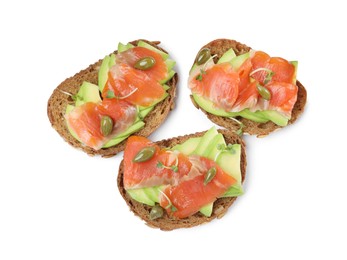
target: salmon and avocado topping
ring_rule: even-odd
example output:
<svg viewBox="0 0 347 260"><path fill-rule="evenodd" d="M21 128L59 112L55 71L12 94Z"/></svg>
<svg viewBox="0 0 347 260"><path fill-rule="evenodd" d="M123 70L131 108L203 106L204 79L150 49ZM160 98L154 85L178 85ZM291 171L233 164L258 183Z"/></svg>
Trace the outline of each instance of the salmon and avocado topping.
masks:
<svg viewBox="0 0 347 260"><path fill-rule="evenodd" d="M235 197L243 194L241 171L241 144L226 144L223 135L213 127L202 136L191 138L173 147L160 147L145 137L135 136L129 137L124 152L124 161L123 184L126 191L132 199L152 207L149 218L153 220L167 214L170 218L183 219L198 213L208 217L212 214L214 201L222 197Z"/></svg>
<svg viewBox="0 0 347 260"><path fill-rule="evenodd" d="M282 126L286 126L291 118L292 112L294 105L297 100L298 88L296 81L297 67L298 63L295 60L290 62L282 58L276 57L271 57L264 52L251 50L237 57L232 48L225 52L216 63L208 48L204 48L198 54L194 64L190 72L188 83L195 103L206 111L214 115L231 118L242 117L260 123L271 121L277 125Z"/></svg>
<svg viewBox="0 0 347 260"><path fill-rule="evenodd" d="M133 133L138 131L145 126L144 118L153 110L155 105L164 100L168 95L167 91L169 87L166 83L173 77L175 73L173 69L175 62L169 58L168 54L143 41L138 41L137 46L130 44L119 44L117 54L108 55L104 58L98 72L98 85L87 82L83 82L77 94L73 96L74 104L69 104L66 109L65 118L68 129L72 136L78 140L84 145L97 150L114 146L118 144L127 138Z"/></svg>

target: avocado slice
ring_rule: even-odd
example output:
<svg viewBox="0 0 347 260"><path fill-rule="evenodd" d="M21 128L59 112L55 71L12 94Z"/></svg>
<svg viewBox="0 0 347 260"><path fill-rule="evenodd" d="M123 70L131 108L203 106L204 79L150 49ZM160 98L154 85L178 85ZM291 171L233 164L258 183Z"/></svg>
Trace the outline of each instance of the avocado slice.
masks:
<svg viewBox="0 0 347 260"><path fill-rule="evenodd" d="M76 96L77 97L76 100L75 105L78 106L82 105L87 102L90 102L97 103L101 101L99 90L98 86L94 84L84 81L81 86Z"/></svg>
<svg viewBox="0 0 347 260"><path fill-rule="evenodd" d="M149 106L151 107L148 107L140 109L138 114L140 119L142 119L146 117L154 108L154 106Z"/></svg>
<svg viewBox="0 0 347 260"><path fill-rule="evenodd" d="M68 104L66 108L65 115L69 114L75 107L75 106Z"/></svg>
<svg viewBox="0 0 347 260"><path fill-rule="evenodd" d="M233 116L237 116L237 113L229 112L226 111L222 109L216 108L213 103L209 100L197 94L193 93L192 95L194 100L197 104L198 105L206 111L210 113L218 116L229 117Z"/></svg>
<svg viewBox="0 0 347 260"><path fill-rule="evenodd" d="M104 145L103 148L107 148L115 145L121 142L127 138L133 133L138 131L139 130L144 127L145 123L142 121L137 121L123 132L113 138Z"/></svg>
<svg viewBox="0 0 347 260"><path fill-rule="evenodd" d="M268 110L264 111L257 111L257 113L261 114L263 116L269 120L270 120L274 123L280 126L286 126L288 123L289 119L287 118L283 115L277 111L271 110Z"/></svg>
<svg viewBox="0 0 347 260"><path fill-rule="evenodd" d="M289 123L288 122L289 119L283 116L283 115L276 111L269 111L271 110L261 111L252 112L248 109L245 109L239 112L228 112L221 109L215 107L213 103L209 100L205 98L193 93L192 95L194 100L197 104L199 106L209 113L219 116L228 117L232 117L241 116L245 118L249 119L255 122L263 123L268 121L270 120L276 124L280 126L285 126Z"/></svg>
<svg viewBox="0 0 347 260"><path fill-rule="evenodd" d="M166 91L171 88L170 87L170 86L165 84L162 85L165 91Z"/></svg>
<svg viewBox="0 0 347 260"><path fill-rule="evenodd" d="M241 184L236 183L238 184L235 184L228 189L221 197L234 197L241 196L243 193L243 189L241 185Z"/></svg>
<svg viewBox="0 0 347 260"><path fill-rule="evenodd" d="M100 91L101 93L108 79L108 74L109 70L116 62L116 57L114 53L113 53L109 56L105 56L104 60L103 60L98 73L98 84Z"/></svg>
<svg viewBox="0 0 347 260"><path fill-rule="evenodd" d="M291 61L290 63L294 65L295 69L293 80L292 84L293 83L295 86L296 84L297 71L298 67L298 61Z"/></svg>
<svg viewBox="0 0 347 260"><path fill-rule="evenodd" d="M110 56L109 67L110 68L114 65L116 64L116 56L113 52Z"/></svg>
<svg viewBox="0 0 347 260"><path fill-rule="evenodd" d="M105 56L105 58L103 60L98 73L98 85L101 93L107 81L108 77L107 75L109 70L110 56Z"/></svg>
<svg viewBox="0 0 347 260"><path fill-rule="evenodd" d="M154 202L158 203L160 202L159 199L161 191L162 190L167 186L163 185L161 186L157 186L144 188L144 190L147 196Z"/></svg>
<svg viewBox="0 0 347 260"><path fill-rule="evenodd" d="M139 41L137 45L137 46L146 48L156 52L160 54L164 60L167 60L169 56L168 54L162 51L147 43L143 41Z"/></svg>
<svg viewBox="0 0 347 260"><path fill-rule="evenodd" d="M139 202L150 206L154 206L155 204L155 202L149 197L145 191L145 189L141 188L139 189L135 189L127 190L127 193L135 200Z"/></svg>
<svg viewBox="0 0 347 260"><path fill-rule="evenodd" d="M159 83L163 85L164 84L170 80L175 74L176 72L174 70L170 70L168 73L168 76L164 79L159 82Z"/></svg>
<svg viewBox="0 0 347 260"><path fill-rule="evenodd" d="M240 167L241 155L241 145L239 144L233 144L232 147L233 152L228 151L222 152L219 155L216 162L223 170L224 171L234 178L235 178L238 184L241 184L241 171Z"/></svg>
<svg viewBox="0 0 347 260"><path fill-rule="evenodd" d="M171 59L167 59L166 61L165 59L165 63L167 67L167 70L170 71L172 70L176 63L175 61Z"/></svg>
<svg viewBox="0 0 347 260"><path fill-rule="evenodd" d="M213 209L213 202L210 203L204 206L200 209L200 213L201 213L207 217L210 217L212 215Z"/></svg>
<svg viewBox="0 0 347 260"><path fill-rule="evenodd" d="M220 150L218 150L218 145L226 145L223 135L220 133L218 133L211 141L207 148L203 153L202 156L206 157L212 160L214 160L216 155L218 154Z"/></svg>
<svg viewBox="0 0 347 260"><path fill-rule="evenodd" d="M246 53L245 53L241 55L235 57L230 61L231 65L234 69L234 70L238 70L245 61L250 57L250 53L248 52Z"/></svg>
<svg viewBox="0 0 347 260"><path fill-rule="evenodd" d="M147 107L137 106L139 113L140 118L144 118L148 113L152 111L156 104L157 104L164 100L168 95L168 94L166 91L161 98L155 101L152 105ZM164 88L165 90L165 87Z"/></svg>
<svg viewBox="0 0 347 260"><path fill-rule="evenodd" d="M189 139L183 143L181 144L179 144L171 148L172 151L176 150L186 155L188 155L192 154L200 142L201 141L201 137L194 137Z"/></svg>
<svg viewBox="0 0 347 260"><path fill-rule="evenodd" d="M118 53L124 52L125 51L134 47L135 46L130 43L128 43L125 45L121 43L119 43L118 46Z"/></svg>
<svg viewBox="0 0 347 260"><path fill-rule="evenodd" d="M215 127L212 127L204 134L201 140L196 148L193 153L193 154L202 155L207 149L212 139L217 135L218 135L218 132Z"/></svg>
<svg viewBox="0 0 347 260"><path fill-rule="evenodd" d="M104 60L103 60L98 73L98 84L100 91L101 93L108 79L108 73L110 68L115 64L115 60L116 58L114 54L113 54L109 56L105 56Z"/></svg>
<svg viewBox="0 0 347 260"><path fill-rule="evenodd" d="M131 189L127 190L128 194L134 199L139 202L152 206L156 205L154 204L160 202L159 199L161 190L163 190L166 186L167 185L163 185L159 186L156 186L144 188L135 189Z"/></svg>
<svg viewBox="0 0 347 260"><path fill-rule="evenodd" d="M255 122L263 123L269 121L269 120L260 113L255 112L251 112L249 109L245 109L239 112L239 116L243 116L241 117L251 120Z"/></svg>
<svg viewBox="0 0 347 260"><path fill-rule="evenodd" d="M226 51L218 61L217 64L223 63L226 62L230 62L235 56L236 58L236 55L233 49L231 48L227 51Z"/></svg>

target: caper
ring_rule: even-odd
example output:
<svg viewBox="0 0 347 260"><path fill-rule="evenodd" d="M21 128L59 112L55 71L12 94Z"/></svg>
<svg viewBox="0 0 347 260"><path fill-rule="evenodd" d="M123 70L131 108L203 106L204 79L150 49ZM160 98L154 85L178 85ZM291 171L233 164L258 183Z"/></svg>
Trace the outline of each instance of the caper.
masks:
<svg viewBox="0 0 347 260"><path fill-rule="evenodd" d="M111 117L107 116L103 116L101 119L101 132L103 136L107 136L110 135L113 129L113 121Z"/></svg>
<svg viewBox="0 0 347 260"><path fill-rule="evenodd" d="M265 87L260 85L259 83L257 86L258 93L262 96L261 97L266 100L270 100L271 98L271 94L269 90Z"/></svg>
<svg viewBox="0 0 347 260"><path fill-rule="evenodd" d="M206 172L204 180L204 185L207 185L215 176L217 172L216 168L214 167L212 167Z"/></svg>
<svg viewBox="0 0 347 260"><path fill-rule="evenodd" d="M201 65L207 62L211 56L210 50L207 48L205 48L201 50L198 54L196 59L196 63L199 65Z"/></svg>
<svg viewBox="0 0 347 260"><path fill-rule="evenodd" d="M133 162L143 162L147 161L153 157L156 150L155 147L151 146L150 147L146 147L140 150L136 155L133 160Z"/></svg>
<svg viewBox="0 0 347 260"><path fill-rule="evenodd" d="M155 220L153 219L161 218L163 215L164 211L162 207L161 206L157 204L158 205L153 206L149 214L150 221L151 220Z"/></svg>
<svg viewBox="0 0 347 260"><path fill-rule="evenodd" d="M136 69L143 70L147 70L151 68L155 65L156 62L154 58L149 56L150 57L145 57L137 61L134 66Z"/></svg>

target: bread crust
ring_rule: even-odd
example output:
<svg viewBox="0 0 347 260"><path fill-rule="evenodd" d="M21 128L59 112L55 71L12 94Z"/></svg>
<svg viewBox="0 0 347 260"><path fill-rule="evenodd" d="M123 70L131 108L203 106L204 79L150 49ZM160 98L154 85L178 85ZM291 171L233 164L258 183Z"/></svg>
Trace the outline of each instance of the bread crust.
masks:
<svg viewBox="0 0 347 260"><path fill-rule="evenodd" d="M170 218L165 212L163 217L158 219L152 220L149 217L149 213L152 207L141 203L139 203L130 197L124 188L123 179L124 165L122 160L119 167L119 172L117 180L118 188L120 193L126 202L132 212L146 222L147 225L154 228L158 228L165 231L168 231L180 228L189 228L209 222L216 218L220 218L224 216L230 206L233 204L237 197L220 198L214 203L213 210L211 217L207 217L199 212L189 217L182 219L176 219ZM226 143L241 144L241 168L242 182L244 182L246 174L246 167L247 163L246 159L245 144L243 140L238 135L226 130L218 130L218 132L223 134ZM205 132L200 132L198 133L176 137L156 142L161 147L172 147L178 144L182 143L190 138L203 136Z"/></svg>
<svg viewBox="0 0 347 260"><path fill-rule="evenodd" d="M217 55L214 59L215 63L219 60L226 51L232 48L237 56L248 52L252 49L244 44L238 42L234 40L224 39L217 39L202 47L199 51L204 48L209 48L211 52L211 55ZM284 128L270 121L265 123L259 123L240 117L235 118L244 124L243 132L251 135L255 135L258 137L263 137L279 129ZM291 118L288 123L288 125L294 123L302 113L303 113L307 98L307 93L305 88L298 80L296 83L298 87L298 97L293 109ZM217 116L210 113L206 111L197 104L191 95L191 99L194 105L203 112L204 112L211 121L218 125L235 132L240 128L239 124L230 118Z"/></svg>
<svg viewBox="0 0 347 260"><path fill-rule="evenodd" d="M47 108L47 113L52 126L66 142L75 147L82 150L90 155L99 155L103 157L111 157L124 150L126 139L117 145L107 148L103 148L98 151L84 145L73 137L68 130L64 116L67 105L74 103L70 96L65 93L69 93L73 95L77 93L83 81L87 81L94 84L98 85L98 72L102 62L102 58L100 60L71 77L66 79L54 90L48 101ZM163 122L174 107L174 102L176 95L176 87L178 79L177 72L171 80L166 83L171 88L167 91L169 96L156 105L154 109L144 118L145 127L133 134L146 137L155 131ZM165 50L158 46L161 42L157 41L149 41L141 39L130 42L131 44L136 45L138 41L142 40L155 47L167 53ZM112 53L117 53L117 50Z"/></svg>

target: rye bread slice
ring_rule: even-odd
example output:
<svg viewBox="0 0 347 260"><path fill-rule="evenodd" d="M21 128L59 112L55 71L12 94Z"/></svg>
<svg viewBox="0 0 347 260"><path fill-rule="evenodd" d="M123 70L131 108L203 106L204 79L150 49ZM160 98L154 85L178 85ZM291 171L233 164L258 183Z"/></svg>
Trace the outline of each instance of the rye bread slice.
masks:
<svg viewBox="0 0 347 260"><path fill-rule="evenodd" d="M251 48L244 44L238 42L234 40L224 39L218 39L209 43L202 47L199 51L204 48L209 48L211 52L211 55L216 55L213 61L217 62L226 51L232 48L237 56L245 53L251 50ZM243 132L253 135L257 135L257 137L263 137L274 131L284 128L270 121L265 123L259 123L240 117L235 118L244 124ZM296 83L298 87L298 97L293 109L291 118L288 123L288 125L294 123L303 112L306 103L307 95L306 89L304 87L298 80ZM239 124L230 118L217 116L210 113L206 111L197 104L191 95L191 100L196 107L205 113L210 120L216 124L235 132L240 128Z"/></svg>
<svg viewBox="0 0 347 260"><path fill-rule="evenodd" d="M163 217L158 219L152 220L149 218L149 214L152 207L138 202L130 197L124 188L123 179L124 165L122 160L119 167L119 172L117 180L118 186L120 193L126 202L132 212L146 222L147 225L154 228L158 228L165 231L168 231L180 228L188 228L212 221L214 219L223 217L226 213L229 207L233 204L237 197L220 198L214 203L212 217L207 217L199 212L189 217L180 220L171 218L165 213ZM247 163L246 160L245 143L239 136L230 131L224 130L218 130L218 132L223 134L226 143L237 144L235 143L241 144L241 166L242 182L244 182L246 173L246 167ZM182 143L190 138L203 136L204 132L200 132L198 133L176 137L156 142L161 147L165 147L169 148L181 143Z"/></svg>
<svg viewBox="0 0 347 260"><path fill-rule="evenodd" d="M48 101L47 113L52 126L64 140L73 146L82 150L90 155L100 155L103 157L111 157L124 150L126 139L117 145L112 147L95 150L82 144L72 136L68 130L64 116L67 105L74 103L70 96L65 93L69 93L73 95L77 93L83 81L87 81L94 84L98 85L98 72L102 62L102 58L100 60L71 77L63 81L53 92ZM168 115L168 114L174 107L174 102L176 94L176 87L178 79L177 72L171 80L166 83L171 88L167 91L169 96L156 105L154 109L144 118L145 125L143 128L134 134L147 137L157 129L161 125ZM157 41L153 41L141 40L165 52L165 50L158 46L161 42ZM136 45L139 40L136 40L129 43ZM117 50L112 53L117 53Z"/></svg>

